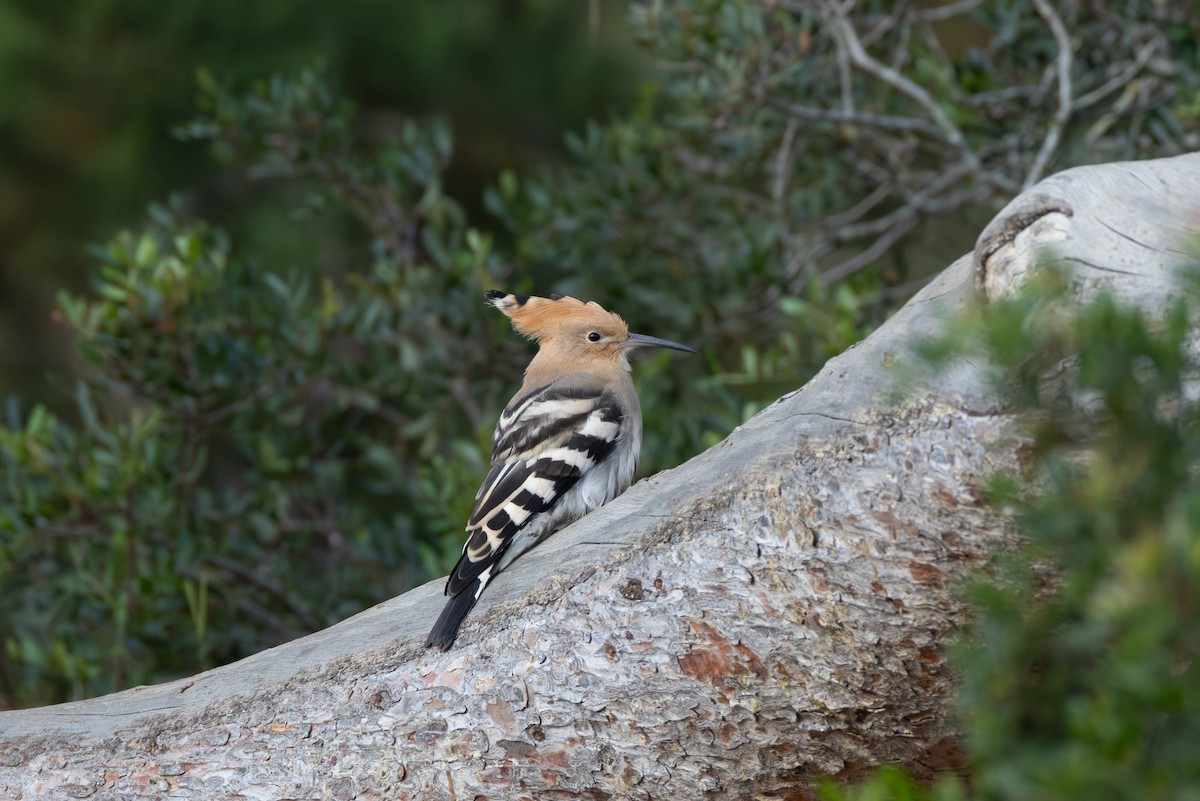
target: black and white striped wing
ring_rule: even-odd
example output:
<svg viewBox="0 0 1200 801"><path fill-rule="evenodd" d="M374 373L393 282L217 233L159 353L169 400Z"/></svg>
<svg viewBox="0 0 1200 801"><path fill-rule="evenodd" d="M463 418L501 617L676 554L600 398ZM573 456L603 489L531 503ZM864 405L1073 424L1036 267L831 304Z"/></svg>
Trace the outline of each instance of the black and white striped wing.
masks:
<svg viewBox="0 0 1200 801"><path fill-rule="evenodd" d="M624 420L616 397L599 382L582 381L575 375L515 399L503 413L495 433L492 466L477 495L476 504L467 525L469 536L459 561L448 580L446 595L455 596L469 589L478 597L494 573L493 569L527 526L536 527L548 511L589 471L600 465L616 446Z"/></svg>

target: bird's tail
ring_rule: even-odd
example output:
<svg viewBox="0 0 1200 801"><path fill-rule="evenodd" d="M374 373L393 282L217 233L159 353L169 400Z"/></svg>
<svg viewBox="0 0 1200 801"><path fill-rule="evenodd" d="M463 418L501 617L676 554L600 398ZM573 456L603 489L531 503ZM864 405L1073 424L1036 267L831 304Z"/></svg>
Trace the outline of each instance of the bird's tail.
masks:
<svg viewBox="0 0 1200 801"><path fill-rule="evenodd" d="M426 645L446 650L450 648L457 636L459 629L466 617L477 601L478 595L476 581L449 599L427 638Z"/></svg>

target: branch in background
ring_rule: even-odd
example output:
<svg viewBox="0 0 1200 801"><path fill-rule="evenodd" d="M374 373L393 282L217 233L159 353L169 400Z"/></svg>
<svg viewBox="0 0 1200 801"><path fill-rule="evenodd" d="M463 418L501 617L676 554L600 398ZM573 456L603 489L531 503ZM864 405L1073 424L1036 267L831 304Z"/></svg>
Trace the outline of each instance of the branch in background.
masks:
<svg viewBox="0 0 1200 801"><path fill-rule="evenodd" d="M803 85L782 82L766 93L762 101L790 124L799 121L825 127L801 127L799 154L811 142L860 176L842 209L804 224L794 219L779 218L784 234L784 272L793 291L804 283L799 277L817 271L827 287L877 264L895 250L903 235L931 217L960 210L963 203L985 207L1036 182L1058 162L1069 138L1091 146L1126 123L1125 139L1138 135L1148 109L1161 109L1171 93L1162 70L1152 89L1133 83L1150 68L1157 53L1171 52L1163 25L1129 20L1107 12L1101 3L1083 7L1073 1L1058 5L1038 0L1030 7L995 5L969 0L922 10L898 3L881 13L871 13L852 2L825 2L815 7L786 0L780 6L796 20L814 19L815 36L802 35ZM978 61L946 51L944 23L968 15L985 15L977 29L987 36ZM1091 47L1104 48L1105 68L1074 75L1077 53L1072 38ZM1038 54L1052 47L1053 57L1035 78L1036 61L1011 62L1018 39ZM943 181L941 193L928 191L929 172L957 175L971 186L954 188ZM1169 130L1184 131L1179 123L1152 128L1169 154L1186 148L1183 142L1172 145ZM1094 108L1125 87L1126 92L1085 126L1079 112ZM829 264L832 252L861 240L864 249L851 258ZM781 196L778 156L768 169L772 197ZM791 63L781 53L768 62L781 71ZM886 168L873 168L871 154L886 153ZM963 78L972 68L984 72L978 85ZM994 128L1003 122L1008 133L997 138ZM1005 85L1023 74L1031 76L1028 82ZM936 60L936 71L921 63L922 57ZM911 46L918 30L924 51ZM718 68L692 58L694 68ZM1042 110L1053 104L1054 112L1047 121ZM1028 143L1040 131L1037 149ZM1074 27L1069 32L1063 20L1069 16Z"/></svg>
<svg viewBox="0 0 1200 801"><path fill-rule="evenodd" d="M1041 179L1048 164L1057 148L1064 129L1072 113L1072 70L1073 58L1070 38L1061 19L1046 0L1033 0L1034 5L1052 32L1057 46L1057 60L1055 70L1058 89L1058 104L1042 144L1024 181L1023 188L1028 188Z"/></svg>

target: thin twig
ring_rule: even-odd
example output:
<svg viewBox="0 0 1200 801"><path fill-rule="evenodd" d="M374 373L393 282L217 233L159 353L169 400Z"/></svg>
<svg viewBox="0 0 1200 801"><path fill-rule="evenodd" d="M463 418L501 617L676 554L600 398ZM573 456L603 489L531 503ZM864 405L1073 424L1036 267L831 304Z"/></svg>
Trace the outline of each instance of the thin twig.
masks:
<svg viewBox="0 0 1200 801"><path fill-rule="evenodd" d="M209 564L245 580L274 596L295 615L307 630L315 630L320 626L319 621L297 602L293 598L284 588L234 559L214 554L205 556L204 561Z"/></svg>
<svg viewBox="0 0 1200 801"><path fill-rule="evenodd" d="M1072 88L1071 73L1073 61L1072 47L1069 35L1061 19L1046 0L1033 0L1034 6L1040 16L1045 20L1053 35L1058 49L1056 64L1058 87L1058 105L1042 144L1024 181L1023 188L1027 189L1040 180L1050 160L1057 149L1062 133L1072 113Z"/></svg>
<svg viewBox="0 0 1200 801"><path fill-rule="evenodd" d="M918 117L902 117L839 109L826 109L789 103L772 98L770 102L772 106L798 119L842 124L847 123L855 123L887 130L908 131L918 132L934 137L941 138L938 128L926 120Z"/></svg>
<svg viewBox="0 0 1200 801"><path fill-rule="evenodd" d="M796 119L790 119L788 123L772 166L773 177L772 184L772 198L777 206L780 206L787 186L787 179L791 172L793 144L798 125Z"/></svg>
<svg viewBox="0 0 1200 801"><path fill-rule="evenodd" d="M850 277L868 266L889 250L896 242L915 227L925 216L944 212L980 201L989 195L988 187L978 184L966 190L945 195L946 190L969 173L969 168L964 164L959 164L948 171L937 175L917 193L905 192L902 185L895 190L904 197L904 205L888 214L865 222L842 226L828 236L823 255L831 251L834 244L874 235L879 236L869 247L857 254L821 272L820 279L823 285L827 286ZM811 261L815 261L815 255L820 249L819 245L804 255ZM801 259L797 255L793 264Z"/></svg>
<svg viewBox="0 0 1200 801"><path fill-rule="evenodd" d="M893 194L894 189L890 182L882 182L866 196L849 208L837 213L825 216L821 222L822 227L832 230L857 222L864 215Z"/></svg>
<svg viewBox="0 0 1200 801"><path fill-rule="evenodd" d="M787 212L786 194L792 170L794 141L798 126L798 120L789 119L778 150L772 164L772 189L773 213L779 226L781 240L788 248L795 240L789 222L789 216Z"/></svg>
<svg viewBox="0 0 1200 801"><path fill-rule="evenodd" d="M859 38L865 48L869 48L899 28L903 30L902 20L909 10L910 3L906 0L898 0L891 4L890 14L874 15L874 24L870 25L873 15L861 14L859 15L870 26L860 34ZM855 11L856 2L845 3L845 8L849 11Z"/></svg>
<svg viewBox="0 0 1200 801"><path fill-rule="evenodd" d="M820 271L820 280L822 285L828 287L854 275L869 265L885 253L901 238L915 227L921 218L914 210L905 208L908 214L882 235L865 250L827 270Z"/></svg>
<svg viewBox="0 0 1200 801"><path fill-rule="evenodd" d="M853 63L878 80L889 85L910 98L925 110L948 143L958 149L975 172L981 171L978 159L967 143L961 131L946 114L934 98L921 87L909 79L877 61L866 52L853 28L840 7L836 3L831 6L834 10L831 21L840 42Z"/></svg>
<svg viewBox="0 0 1200 801"><path fill-rule="evenodd" d="M919 24L944 20L969 13L982 5L985 0L961 0L941 6L912 11L910 18L914 24Z"/></svg>
<svg viewBox="0 0 1200 801"><path fill-rule="evenodd" d="M247 396L231 402L225 405L197 414L195 420L202 425L212 425L229 417L264 398L268 397L276 392L274 385L268 383L260 385Z"/></svg>
<svg viewBox="0 0 1200 801"><path fill-rule="evenodd" d="M855 108L853 100L853 84L847 48L838 46L836 53L840 83L840 89L842 112L846 114L855 114Z"/></svg>
<svg viewBox="0 0 1200 801"><path fill-rule="evenodd" d="M720 198L731 199L745 203L765 213L769 213L775 208L772 201L745 189L724 184L712 184L703 188L704 193Z"/></svg>
<svg viewBox="0 0 1200 801"><path fill-rule="evenodd" d="M886 215L869 221L842 226L831 234L831 239L836 242L846 242L878 234L887 230L912 215L924 213L929 210L931 201L968 173L964 165L959 165L939 174L919 191L914 193L905 192L902 185L897 188L897 193L903 196L904 205Z"/></svg>
<svg viewBox="0 0 1200 801"><path fill-rule="evenodd" d="M994 105L1009 104L1020 102L1027 102L1037 93L1034 88L1022 84L991 92L981 92L967 95L962 99L970 108L982 108Z"/></svg>
<svg viewBox="0 0 1200 801"><path fill-rule="evenodd" d="M1157 49L1158 41L1152 41L1139 50L1133 63L1112 78L1091 91L1075 99L1072 109L1076 111L1087 107L1102 99L1108 95L1125 87L1146 65Z"/></svg>

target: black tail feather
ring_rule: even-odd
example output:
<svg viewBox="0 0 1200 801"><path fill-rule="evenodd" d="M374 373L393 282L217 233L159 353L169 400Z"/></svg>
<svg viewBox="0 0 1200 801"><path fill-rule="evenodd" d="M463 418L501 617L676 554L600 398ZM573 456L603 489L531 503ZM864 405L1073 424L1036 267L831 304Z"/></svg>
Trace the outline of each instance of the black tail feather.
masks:
<svg viewBox="0 0 1200 801"><path fill-rule="evenodd" d="M427 638L426 645L449 651L456 638L460 627L477 600L478 579L466 587L459 593L448 600L442 612Z"/></svg>

